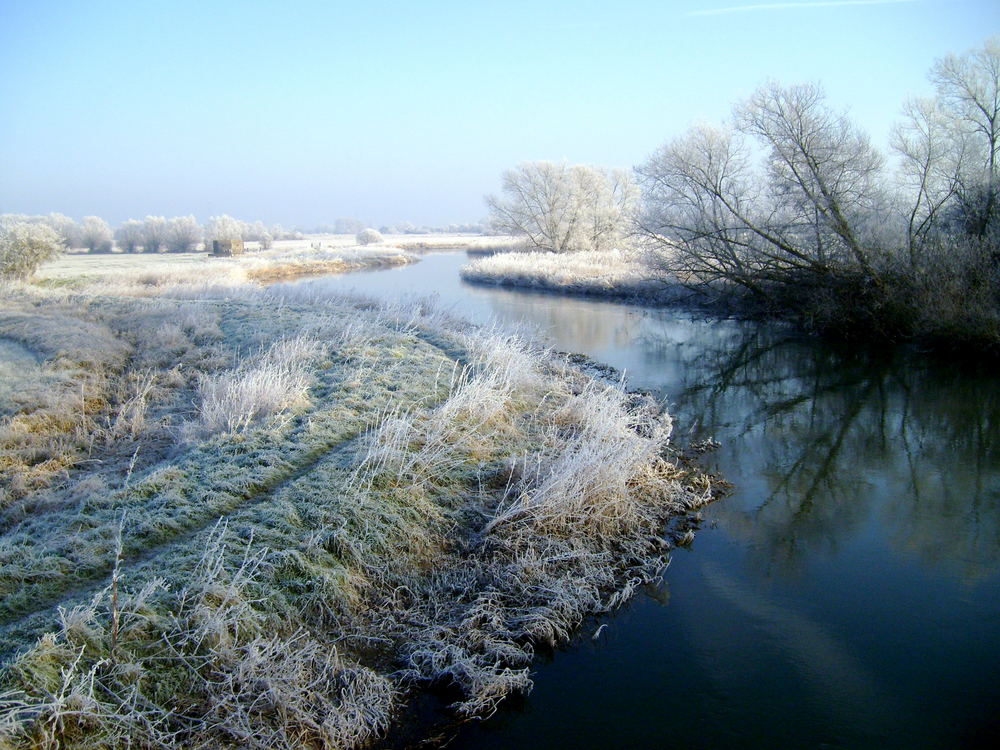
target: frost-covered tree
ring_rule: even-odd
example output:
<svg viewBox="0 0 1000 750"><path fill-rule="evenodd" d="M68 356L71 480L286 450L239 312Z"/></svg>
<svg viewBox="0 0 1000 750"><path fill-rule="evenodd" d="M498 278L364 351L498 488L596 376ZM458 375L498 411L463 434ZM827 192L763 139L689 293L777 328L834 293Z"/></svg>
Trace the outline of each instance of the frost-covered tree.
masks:
<svg viewBox="0 0 1000 750"><path fill-rule="evenodd" d="M638 205L639 191L628 171L620 169L602 169L591 167L575 167L574 172L576 181L577 199L581 214L580 232L582 247L594 250L602 250L620 247L626 239L631 230L631 221Z"/></svg>
<svg viewBox="0 0 1000 750"><path fill-rule="evenodd" d="M245 222L234 218L228 215L220 215L222 216L211 217L206 227L206 239L211 240L241 240L245 238L246 226Z"/></svg>
<svg viewBox="0 0 1000 750"><path fill-rule="evenodd" d="M895 125L892 132L891 144L899 159L899 179L897 185L904 213L907 255L911 267L917 263L919 249L939 226L948 207L959 193L968 164L970 153L969 135L954 122L940 107L937 101L930 99L911 99L904 105L903 120Z"/></svg>
<svg viewBox="0 0 1000 750"><path fill-rule="evenodd" d="M627 173L621 170L606 170L585 165L572 166L541 161L524 163L502 175L502 196L486 196L493 227L498 232L522 237L532 246L541 250L559 252L608 249L621 243L628 231L637 193Z"/></svg>
<svg viewBox="0 0 1000 750"><path fill-rule="evenodd" d="M758 140L768 151L768 188L777 221L793 229L787 234L794 242L781 250L794 258L796 250L824 266L846 262L855 264L870 277L874 277L871 234L876 228L870 220L878 217L885 204L884 182L881 173L883 158L871 143L867 135L845 116L826 105L825 95L818 85L807 84L784 87L772 82L760 88L736 110L737 128Z"/></svg>
<svg viewBox="0 0 1000 750"><path fill-rule="evenodd" d="M40 222L45 224L55 230L60 237L65 247L82 247L81 243L80 226L71 218L60 213L51 213L46 216L40 218Z"/></svg>
<svg viewBox="0 0 1000 750"><path fill-rule="evenodd" d="M846 116L829 108L818 85L783 86L770 82L734 109L734 128L697 127L658 150L648 162L637 169L645 192L639 227L684 277L705 280L727 279L761 295L768 285L828 279L837 274L857 273L877 285L887 202L882 175L882 157ZM765 161L759 167L752 157L754 140Z"/></svg>
<svg viewBox="0 0 1000 750"><path fill-rule="evenodd" d="M129 219L121 224L115 232L115 240L119 247L126 252L131 253L137 252L144 241L143 222L133 219Z"/></svg>
<svg viewBox="0 0 1000 750"><path fill-rule="evenodd" d="M26 278L32 275L40 264L57 256L64 248L62 239L56 231L46 224L21 221L0 220L0 277L11 278Z"/></svg>
<svg viewBox="0 0 1000 750"><path fill-rule="evenodd" d="M265 235L269 234L268 230L262 221L258 220L253 222L243 222L243 239L246 240L260 242Z"/></svg>
<svg viewBox="0 0 1000 750"><path fill-rule="evenodd" d="M143 247L146 252L159 252L161 248L165 243L167 238L167 220L161 216L146 216L143 222Z"/></svg>
<svg viewBox="0 0 1000 750"><path fill-rule="evenodd" d="M959 55L950 54L936 62L931 73L931 77L936 86L940 106L952 116L958 124L972 134L978 146L984 175L989 180L997 179L997 162L1000 151L1000 36L994 36L987 40L981 48Z"/></svg>
<svg viewBox="0 0 1000 750"><path fill-rule="evenodd" d="M106 221L96 216L86 216L81 223L80 238L81 246L92 252L108 252L112 249L113 233Z"/></svg>
<svg viewBox="0 0 1000 750"><path fill-rule="evenodd" d="M951 117L954 128L967 134L969 147L963 166L961 184L957 192L956 214L968 233L984 240L989 233L995 242L1000 234L1000 176L998 162L1000 151L1000 36L994 36L986 41L982 48L959 55L949 55L937 61L930 75L935 84L940 108Z"/></svg>
<svg viewBox="0 0 1000 750"><path fill-rule="evenodd" d="M166 226L166 244L169 252L192 252L202 239L202 229L193 215L181 217L176 217L169 220Z"/></svg>
<svg viewBox="0 0 1000 750"><path fill-rule="evenodd" d="M383 235L377 230L373 228L365 228L356 234L356 241L358 245L378 244L384 241Z"/></svg>

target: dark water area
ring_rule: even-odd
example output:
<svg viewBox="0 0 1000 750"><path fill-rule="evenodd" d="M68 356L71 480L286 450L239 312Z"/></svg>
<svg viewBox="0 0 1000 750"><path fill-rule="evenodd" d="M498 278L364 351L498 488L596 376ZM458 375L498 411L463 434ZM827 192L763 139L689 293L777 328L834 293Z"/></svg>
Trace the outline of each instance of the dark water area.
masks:
<svg viewBox="0 0 1000 750"><path fill-rule="evenodd" d="M415 266L298 283L330 285L380 297L435 294L442 306L473 320L525 324L559 350L581 352L626 371L630 385L654 390L675 414L680 441L714 437L722 446L702 462L734 484L733 494L707 508L694 545L676 551L661 586L593 625L571 646L536 662L532 695L504 706L491 720L464 726L448 748L968 748L1000 746L1000 379L994 368L932 363L911 353L837 348L778 326L702 318L684 312L465 285L457 276L465 254L431 255ZM599 624L608 624L594 640L589 637Z"/></svg>

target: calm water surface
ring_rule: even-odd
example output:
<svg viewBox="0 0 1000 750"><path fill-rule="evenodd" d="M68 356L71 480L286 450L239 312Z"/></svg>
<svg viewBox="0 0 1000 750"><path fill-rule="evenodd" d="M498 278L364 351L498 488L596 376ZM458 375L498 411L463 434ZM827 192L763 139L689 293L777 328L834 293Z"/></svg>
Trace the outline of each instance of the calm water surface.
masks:
<svg viewBox="0 0 1000 750"><path fill-rule="evenodd" d="M705 461L736 485L733 495L709 507L693 547L675 552L664 583L610 618L598 639L580 642L536 664L535 691L526 699L506 706L489 722L467 726L448 748L915 748L1000 747L1000 380L993 370L945 366L901 353L839 350L775 326L706 320L680 312L463 285L457 275L465 254L431 255L415 266L298 283L331 285L381 297L435 294L442 305L475 320L528 324L558 349L583 353L627 371L631 385L655 390L669 406L686 438L715 437L723 446Z"/></svg>

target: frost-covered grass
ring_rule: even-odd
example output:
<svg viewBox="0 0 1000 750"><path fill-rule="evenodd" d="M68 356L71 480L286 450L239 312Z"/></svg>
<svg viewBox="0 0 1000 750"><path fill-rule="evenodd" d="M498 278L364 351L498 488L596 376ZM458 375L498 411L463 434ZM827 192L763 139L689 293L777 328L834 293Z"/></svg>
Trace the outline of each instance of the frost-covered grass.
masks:
<svg viewBox="0 0 1000 750"><path fill-rule="evenodd" d="M711 499L711 483L669 460L670 420L653 400L628 393L620 383L596 382L569 362L519 335L457 322L425 302L392 304L282 286L267 289L232 278L205 284L196 267L181 281L171 270L154 282L91 279L68 287L8 285L0 303L0 352L36 368L45 388L5 396L0 421L0 656L0 747L362 747L403 714L414 690L449 685L458 717L486 716L510 693L529 690L533 653L569 639L584 617L618 606L665 564L664 523Z"/></svg>
<svg viewBox="0 0 1000 750"><path fill-rule="evenodd" d="M501 253L475 260L461 270L463 280L476 283L519 287L573 294L625 298L641 298L646 301L670 301L677 298L679 291L674 280L661 272L648 262L644 251L617 249L616 250L561 253L523 252Z"/></svg>
<svg viewBox="0 0 1000 750"><path fill-rule="evenodd" d="M307 401L309 388L311 384L310 367L323 353L324 346L321 342L300 336L293 339L277 341L267 349L248 355L236 367L222 373L202 376L198 388L200 425L210 433L225 432L232 433L246 431L253 423L285 413L290 409Z"/></svg>

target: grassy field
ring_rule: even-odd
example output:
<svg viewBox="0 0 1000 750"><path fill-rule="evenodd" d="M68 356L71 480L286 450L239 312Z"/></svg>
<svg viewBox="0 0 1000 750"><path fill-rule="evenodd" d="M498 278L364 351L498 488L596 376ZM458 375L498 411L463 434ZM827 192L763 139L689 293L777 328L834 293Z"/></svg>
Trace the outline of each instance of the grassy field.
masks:
<svg viewBox="0 0 1000 750"><path fill-rule="evenodd" d="M661 537L664 525L713 499L711 481L670 461L670 419L653 400L585 374L567 359L503 331L473 328L421 303L397 305L253 285L255 262L183 257L69 257L44 269L37 284L7 284L0 293L0 624L0 747L362 747L402 719L415 690L444 689L458 718L486 716L505 695L529 690L532 655L568 639L585 617L616 607L661 571L670 543ZM384 262L384 251L328 250L330 263ZM289 250L277 249L273 268L288 263Z"/></svg>

